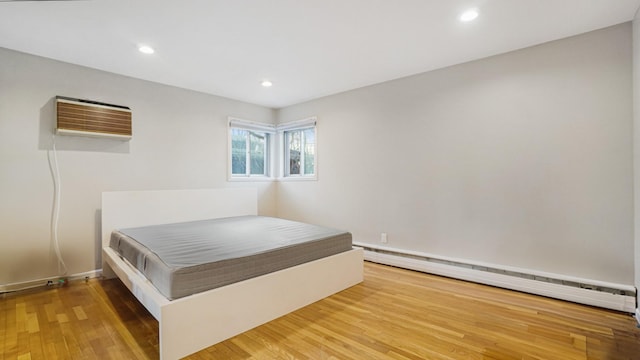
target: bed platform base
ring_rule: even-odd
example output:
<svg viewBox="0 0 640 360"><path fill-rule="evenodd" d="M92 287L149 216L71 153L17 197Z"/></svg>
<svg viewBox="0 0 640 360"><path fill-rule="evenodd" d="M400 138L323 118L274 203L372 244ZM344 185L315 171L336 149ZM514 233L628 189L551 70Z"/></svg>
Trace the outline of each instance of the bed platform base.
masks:
<svg viewBox="0 0 640 360"><path fill-rule="evenodd" d="M160 294L142 274L108 246L108 234L115 228L136 225L140 226L160 223L146 217L142 223L133 224L127 213L142 211L137 200L153 197L152 206L160 204L171 207L171 201L158 200L157 195L164 199L187 198L198 199L198 208L203 208L202 199L212 200L218 198L228 201L237 195L242 199L253 197L254 201L247 209L235 209L232 214L214 210L215 217L249 215L256 213L256 189L209 189L205 190L180 190L164 192L125 192L103 193L103 274L107 277L117 276L132 293L159 322L160 358L165 360L181 358L258 326L359 283L363 280L363 251L359 248L240 282L170 301ZM162 222L168 222L165 212L161 212ZM186 203L181 202L181 209L189 209ZM193 219L203 219L202 215L195 214ZM221 207L220 202L214 201L216 209ZM187 221L182 213L180 221ZM130 206L124 212L121 206Z"/></svg>

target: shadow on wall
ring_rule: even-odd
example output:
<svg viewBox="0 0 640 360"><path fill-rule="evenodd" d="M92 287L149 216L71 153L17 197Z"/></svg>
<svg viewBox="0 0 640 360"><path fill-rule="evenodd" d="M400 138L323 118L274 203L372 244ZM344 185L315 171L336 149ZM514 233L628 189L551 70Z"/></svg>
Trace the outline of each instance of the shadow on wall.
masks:
<svg viewBox="0 0 640 360"><path fill-rule="evenodd" d="M130 141L126 141L114 139L64 135L55 136L56 122L56 100L53 96L49 101L42 106L40 110L40 120L38 150L53 150L54 146L57 151L84 151L114 153L130 153Z"/></svg>
<svg viewBox="0 0 640 360"><path fill-rule="evenodd" d="M94 236L95 242L95 250L94 248L95 254L95 260L94 269L102 269L102 227L101 222L102 212L100 208L95 211L95 238Z"/></svg>

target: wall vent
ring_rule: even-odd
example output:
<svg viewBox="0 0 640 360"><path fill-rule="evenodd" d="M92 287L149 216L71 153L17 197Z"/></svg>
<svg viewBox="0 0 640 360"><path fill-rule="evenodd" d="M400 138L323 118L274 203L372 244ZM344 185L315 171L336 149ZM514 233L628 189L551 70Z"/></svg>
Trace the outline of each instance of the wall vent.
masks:
<svg viewBox="0 0 640 360"><path fill-rule="evenodd" d="M56 134L69 135L99 137L104 137L125 140L129 140L132 135L131 109L127 107L87 100L76 99L60 96L56 96L56 112L57 116L56 127Z"/></svg>

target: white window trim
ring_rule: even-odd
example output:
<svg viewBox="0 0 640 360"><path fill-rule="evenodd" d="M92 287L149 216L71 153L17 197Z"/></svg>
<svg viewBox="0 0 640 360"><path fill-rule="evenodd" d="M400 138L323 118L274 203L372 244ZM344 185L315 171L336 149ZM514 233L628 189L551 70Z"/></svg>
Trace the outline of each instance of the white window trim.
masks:
<svg viewBox="0 0 640 360"><path fill-rule="evenodd" d="M274 134L276 133L277 129L276 125L266 123L262 123L250 121L232 117L228 117L228 127L241 128L247 130L251 130Z"/></svg>
<svg viewBox="0 0 640 360"><path fill-rule="evenodd" d="M296 130L308 128L312 127L316 127L317 123L317 117L311 117L300 120L294 121L276 125L276 132L282 133L285 131Z"/></svg>
<svg viewBox="0 0 640 360"><path fill-rule="evenodd" d="M227 136L227 174L227 180L231 182L242 182L271 181L275 180L273 167L274 161L274 153L273 149L276 132L276 126L271 124L254 122L234 117L228 117ZM232 175L232 140L231 129L234 128L257 131L269 134L271 139L268 139L266 146L268 152L267 159L267 175Z"/></svg>
<svg viewBox="0 0 640 360"><path fill-rule="evenodd" d="M319 171L318 140L317 117L311 117L300 120L288 122L276 125L250 121L235 117L229 116L227 124L227 180L230 182L252 182L285 181L317 181ZM234 176L232 173L232 141L231 128L237 128L268 133L270 137L268 144L267 175ZM315 162L314 175L301 175L285 176L285 154L284 131L301 130L311 127L315 128Z"/></svg>
<svg viewBox="0 0 640 360"><path fill-rule="evenodd" d="M310 117L301 120L293 121L277 125L276 127L278 138L279 157L280 163L277 181L317 181L319 172L318 145L319 141L318 140L317 117ZM306 129L309 128L314 128L315 132L315 157L314 175L285 175L286 167L286 161L288 157L286 154L286 146L284 132L289 131Z"/></svg>

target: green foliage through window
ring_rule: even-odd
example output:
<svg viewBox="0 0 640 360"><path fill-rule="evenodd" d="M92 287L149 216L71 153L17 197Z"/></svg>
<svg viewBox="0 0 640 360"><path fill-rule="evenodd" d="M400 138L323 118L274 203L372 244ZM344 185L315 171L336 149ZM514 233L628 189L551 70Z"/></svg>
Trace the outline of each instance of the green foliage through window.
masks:
<svg viewBox="0 0 640 360"><path fill-rule="evenodd" d="M285 131L285 157L286 163L285 176L311 176L315 175L315 159L316 149L315 128L307 128L298 130Z"/></svg>

